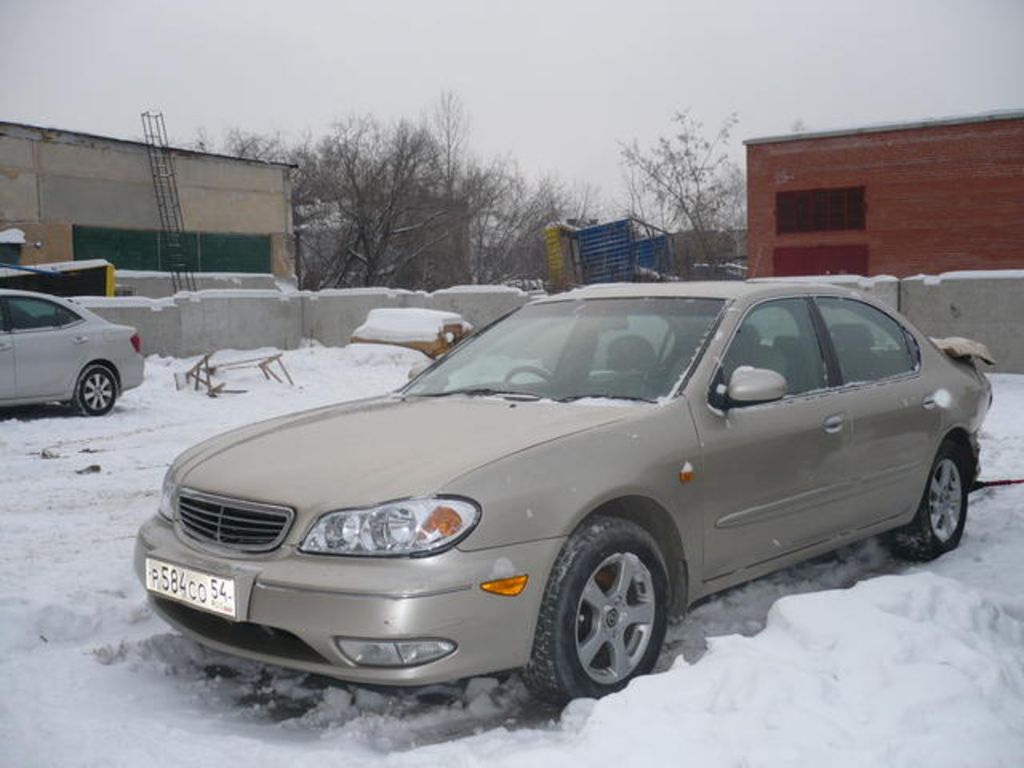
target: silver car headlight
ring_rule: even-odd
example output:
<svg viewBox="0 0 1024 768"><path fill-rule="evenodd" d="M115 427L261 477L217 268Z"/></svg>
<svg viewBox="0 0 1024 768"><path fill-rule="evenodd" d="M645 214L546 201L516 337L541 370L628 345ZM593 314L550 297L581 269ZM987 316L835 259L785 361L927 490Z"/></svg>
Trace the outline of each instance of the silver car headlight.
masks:
<svg viewBox="0 0 1024 768"><path fill-rule="evenodd" d="M162 486L161 495L158 510L159 515L169 521L175 520L176 495L177 489L174 480L173 469L169 469L165 475Z"/></svg>
<svg viewBox="0 0 1024 768"><path fill-rule="evenodd" d="M480 509L476 504L466 499L430 497L406 499L368 508L343 510L328 513L319 518L300 544L300 550L307 553L367 556L403 556L433 554L452 546L467 535L480 519Z"/></svg>

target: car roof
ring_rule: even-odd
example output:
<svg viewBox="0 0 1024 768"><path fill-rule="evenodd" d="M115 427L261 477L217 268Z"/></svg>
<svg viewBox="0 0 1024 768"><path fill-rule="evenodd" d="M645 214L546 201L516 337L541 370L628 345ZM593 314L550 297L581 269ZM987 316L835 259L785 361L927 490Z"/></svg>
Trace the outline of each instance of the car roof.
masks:
<svg viewBox="0 0 1024 768"><path fill-rule="evenodd" d="M14 289L0 288L0 296L21 296L43 298L53 300L64 301L69 299L51 294L41 292L29 291Z"/></svg>
<svg viewBox="0 0 1024 768"><path fill-rule="evenodd" d="M708 281L652 283L612 283L596 284L573 289L567 292L537 299L535 303L550 303L559 301L616 298L713 298L729 300L789 295L812 295L817 294L848 295L852 292L848 287L800 281L791 282L775 280L765 281L750 280L746 281Z"/></svg>

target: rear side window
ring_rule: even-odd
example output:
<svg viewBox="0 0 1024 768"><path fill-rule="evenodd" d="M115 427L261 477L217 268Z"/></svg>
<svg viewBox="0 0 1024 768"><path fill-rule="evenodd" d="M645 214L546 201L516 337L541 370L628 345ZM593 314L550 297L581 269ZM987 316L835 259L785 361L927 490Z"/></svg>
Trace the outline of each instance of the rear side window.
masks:
<svg viewBox="0 0 1024 768"><path fill-rule="evenodd" d="M917 368L917 355L909 335L899 323L881 311L865 303L850 299L820 297L816 301L835 348L843 383L869 382L912 372Z"/></svg>
<svg viewBox="0 0 1024 768"><path fill-rule="evenodd" d="M77 314L60 305L45 300L27 297L8 297L8 307L12 330L17 331L60 327L68 325L81 319Z"/></svg>
<svg viewBox="0 0 1024 768"><path fill-rule="evenodd" d="M786 299L766 302L754 308L743 321L733 339L723 361L724 382L728 382L736 367L745 366L772 370L781 374L787 381L787 394L794 395L825 388L827 379L825 362L814 327L807 302L802 299Z"/></svg>

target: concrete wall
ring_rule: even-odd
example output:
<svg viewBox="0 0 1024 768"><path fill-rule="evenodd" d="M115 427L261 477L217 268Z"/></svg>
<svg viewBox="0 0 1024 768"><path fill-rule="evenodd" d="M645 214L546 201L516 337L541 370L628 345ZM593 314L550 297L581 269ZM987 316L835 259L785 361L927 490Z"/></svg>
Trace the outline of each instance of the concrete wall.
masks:
<svg viewBox="0 0 1024 768"><path fill-rule="evenodd" d="M141 143L0 122L0 230L13 225L25 231L28 241L40 245L22 250L22 262L28 265L72 260L72 226L81 225L134 229L160 229L160 225L146 147ZM273 270L282 276L292 272L291 188L288 167L181 150L172 150L186 231L270 235Z"/></svg>
<svg viewBox="0 0 1024 768"><path fill-rule="evenodd" d="M530 299L520 291L483 286L452 289L431 294L387 289L365 289L286 293L264 290L210 290L161 299L84 297L78 300L109 320L135 326L143 336L145 352L171 356L189 356L219 349L247 349L272 346L284 349L296 348L304 338L329 346L343 346L373 307L425 307L459 312L478 329ZM1024 270L982 273L949 273L934 277L854 279L846 276L812 278L817 282L837 282L877 298L900 311L929 337L962 336L986 343L998 361L990 371L1024 373Z"/></svg>
<svg viewBox="0 0 1024 768"><path fill-rule="evenodd" d="M116 284L119 290L123 289L126 294L138 297L157 298L171 297L175 293L172 278L168 273L126 270L116 270ZM198 273L194 274L197 290L227 289L278 290L273 275L263 274L231 273Z"/></svg>
<svg viewBox="0 0 1024 768"><path fill-rule="evenodd" d="M179 357L196 355L223 349L250 349L262 347L294 349L306 338L328 346L344 346L372 308L383 307L419 307L451 309L452 296L386 289L358 289L284 293L274 290L244 290L216 289L164 298L124 297L78 297L78 302L108 320L135 327L142 335L145 353ZM458 303L474 317L473 326L481 327L528 300L528 295L515 289L495 290L485 286L477 291L470 287L458 290Z"/></svg>
<svg viewBox="0 0 1024 768"><path fill-rule="evenodd" d="M363 323L371 309L385 307L428 307L429 294L420 292L370 288L356 289L329 290L303 293L304 311L303 336L313 339L327 346L343 346L348 343L354 330Z"/></svg>
<svg viewBox="0 0 1024 768"><path fill-rule="evenodd" d="M961 336L986 343L998 363L987 371L1024 373L1024 271L1007 271L948 273L938 276L921 276L905 279L900 283L900 306L902 313L924 332L933 337Z"/></svg>

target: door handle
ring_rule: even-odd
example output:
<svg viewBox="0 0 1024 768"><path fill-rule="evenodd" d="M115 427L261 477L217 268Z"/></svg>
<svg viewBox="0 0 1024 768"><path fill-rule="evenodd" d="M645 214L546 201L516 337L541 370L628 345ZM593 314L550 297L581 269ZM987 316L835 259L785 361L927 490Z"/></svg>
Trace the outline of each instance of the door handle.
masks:
<svg viewBox="0 0 1024 768"><path fill-rule="evenodd" d="M935 408L937 404L935 397L932 395L927 395L922 401L922 407L926 410L931 410Z"/></svg>
<svg viewBox="0 0 1024 768"><path fill-rule="evenodd" d="M833 415L826 419L823 424L824 431L829 434L835 434L842 431L845 422L842 415Z"/></svg>
<svg viewBox="0 0 1024 768"><path fill-rule="evenodd" d="M13 345L9 342L0 342L0 351L9 350L12 346Z"/></svg>
<svg viewBox="0 0 1024 768"><path fill-rule="evenodd" d="M72 343L80 345L85 343L89 340L87 336L77 336L72 339Z"/></svg>

